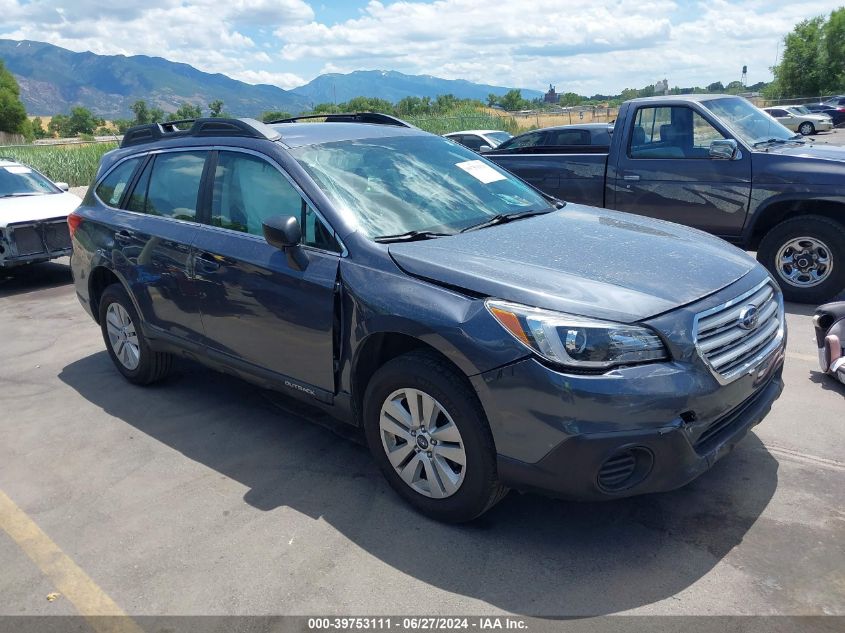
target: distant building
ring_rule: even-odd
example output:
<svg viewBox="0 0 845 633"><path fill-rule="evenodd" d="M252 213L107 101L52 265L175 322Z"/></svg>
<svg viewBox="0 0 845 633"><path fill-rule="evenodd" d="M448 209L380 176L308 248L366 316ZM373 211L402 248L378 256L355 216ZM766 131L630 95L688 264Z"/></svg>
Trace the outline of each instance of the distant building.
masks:
<svg viewBox="0 0 845 633"><path fill-rule="evenodd" d="M559 103L560 95L556 94L555 87L550 83L548 92L544 94L544 99L543 99L545 103L551 103L555 104Z"/></svg>

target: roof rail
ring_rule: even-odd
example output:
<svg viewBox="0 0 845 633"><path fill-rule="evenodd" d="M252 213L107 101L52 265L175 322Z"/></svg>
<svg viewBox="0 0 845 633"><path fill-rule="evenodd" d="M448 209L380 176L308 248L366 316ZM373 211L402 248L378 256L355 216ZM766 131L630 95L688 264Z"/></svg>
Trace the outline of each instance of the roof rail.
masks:
<svg viewBox="0 0 845 633"><path fill-rule="evenodd" d="M247 137L273 141L278 139L282 136L277 132L262 122L249 118L202 118L198 119L186 119L141 125L132 127L125 132L120 147L123 148L171 138L186 137ZM181 129L177 126L191 124L189 128Z"/></svg>
<svg viewBox="0 0 845 633"><path fill-rule="evenodd" d="M353 113L329 113L304 115L270 121L271 124L290 123L310 119L325 119L325 122L343 122L364 123L385 125L389 125L412 128L414 126L405 121L393 116L381 113L371 112L357 112Z"/></svg>

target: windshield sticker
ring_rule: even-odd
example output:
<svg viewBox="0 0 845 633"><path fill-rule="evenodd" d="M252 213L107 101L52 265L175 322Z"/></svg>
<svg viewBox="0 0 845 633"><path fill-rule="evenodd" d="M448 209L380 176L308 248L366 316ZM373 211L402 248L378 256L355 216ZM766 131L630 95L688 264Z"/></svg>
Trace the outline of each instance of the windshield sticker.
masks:
<svg viewBox="0 0 845 633"><path fill-rule="evenodd" d="M33 173L31 169L27 167L19 165L10 165L3 168L8 172L14 174L26 174Z"/></svg>
<svg viewBox="0 0 845 633"><path fill-rule="evenodd" d="M506 175L500 173L482 161L478 160L471 160L455 164L457 167L463 170L481 182L486 184L507 179Z"/></svg>

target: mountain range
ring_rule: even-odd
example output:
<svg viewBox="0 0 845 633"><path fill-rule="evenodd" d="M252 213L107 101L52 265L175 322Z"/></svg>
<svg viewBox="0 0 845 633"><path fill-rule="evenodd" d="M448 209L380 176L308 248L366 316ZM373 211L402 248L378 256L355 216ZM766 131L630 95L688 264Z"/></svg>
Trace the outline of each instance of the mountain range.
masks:
<svg viewBox="0 0 845 633"><path fill-rule="evenodd" d="M83 106L105 119L132 118L130 106L139 99L170 113L186 102L206 108L210 100L221 99L226 111L237 116L257 116L266 111L285 111L296 113L309 110L317 103L346 101L356 96L378 97L394 102L406 96L429 97L450 93L460 98L486 99L488 93L503 94L510 88L427 76L407 75L394 71L357 71L347 74L325 74L298 88L287 90L264 84L254 85L239 81L222 74L205 73L189 65L149 56L98 55L90 52L75 52L43 42L0 39L0 59L16 78L21 88L21 98L29 114L43 116L67 112L75 105ZM522 90L523 98L533 98L543 94L534 90Z"/></svg>

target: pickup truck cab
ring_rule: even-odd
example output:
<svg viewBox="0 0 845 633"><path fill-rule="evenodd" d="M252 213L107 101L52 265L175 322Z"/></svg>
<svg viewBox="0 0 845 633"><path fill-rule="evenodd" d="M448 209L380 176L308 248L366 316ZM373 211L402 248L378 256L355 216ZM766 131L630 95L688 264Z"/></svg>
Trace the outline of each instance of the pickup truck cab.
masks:
<svg viewBox="0 0 845 633"><path fill-rule="evenodd" d="M743 98L729 95L683 95L630 100L621 106L607 149L566 146L526 150L504 148L485 153L486 157L556 198L677 222L710 232L746 249L757 250L757 258L773 273L788 300L821 304L845 289L845 148L804 141Z"/></svg>

